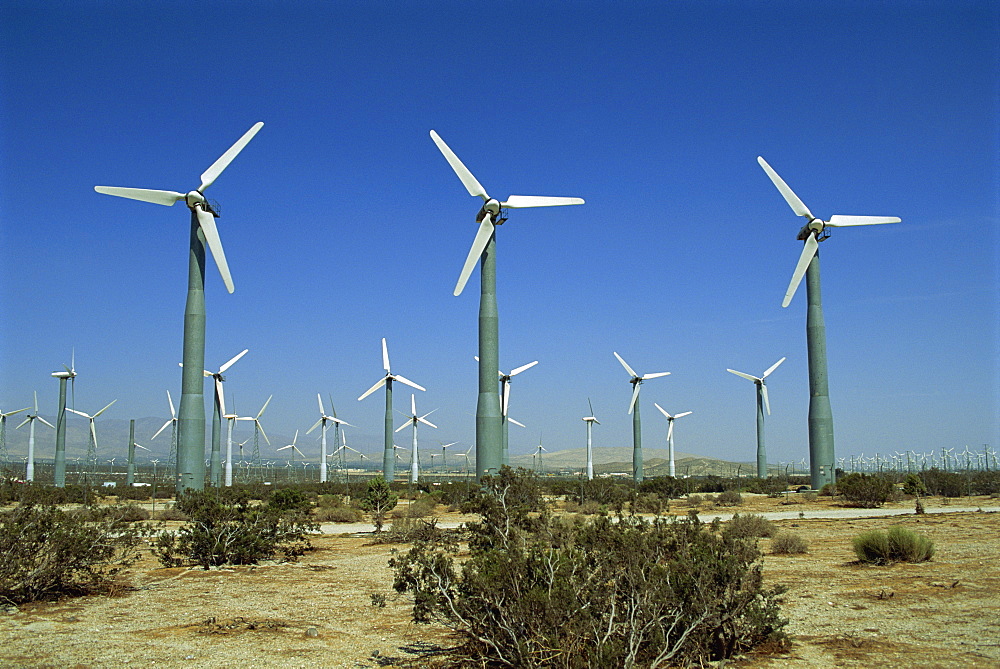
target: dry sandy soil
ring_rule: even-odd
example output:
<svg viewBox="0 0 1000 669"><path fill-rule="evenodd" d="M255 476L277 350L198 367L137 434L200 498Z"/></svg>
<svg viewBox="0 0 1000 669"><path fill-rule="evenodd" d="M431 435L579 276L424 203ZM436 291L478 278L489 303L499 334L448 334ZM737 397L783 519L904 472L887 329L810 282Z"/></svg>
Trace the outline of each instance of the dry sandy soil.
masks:
<svg viewBox="0 0 1000 669"><path fill-rule="evenodd" d="M0 667L365 667L424 666L453 642L445 628L411 623L408 600L393 593L387 561L393 546L373 544L368 534L326 534L313 539L316 549L294 563L216 570L163 569L149 556L130 570L131 588L114 597L96 596L23 606L16 612L0 613ZM794 641L787 651L753 655L726 664L747 667L1000 667L1000 499L968 498L942 507L939 499L927 500L928 514L913 515L911 501L896 505L908 514L900 517L815 518L828 510L843 511L826 499L791 507L763 497L750 500L739 512L792 512L793 518L776 521L781 528L795 531L809 541L809 554L792 556L767 555L763 564L768 581L788 586L783 609ZM897 522L925 534L935 542L938 554L929 563L876 567L855 565L849 540L864 529L883 529ZM966 505L982 511L936 513ZM385 596L385 606L373 605L373 594ZM728 519L734 509L719 509L717 515ZM445 513L441 520L459 520Z"/></svg>

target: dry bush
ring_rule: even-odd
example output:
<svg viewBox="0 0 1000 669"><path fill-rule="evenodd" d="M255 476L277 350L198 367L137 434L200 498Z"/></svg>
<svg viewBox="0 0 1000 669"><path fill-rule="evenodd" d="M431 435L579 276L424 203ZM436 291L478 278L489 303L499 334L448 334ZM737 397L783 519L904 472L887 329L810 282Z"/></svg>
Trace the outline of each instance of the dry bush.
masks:
<svg viewBox="0 0 1000 669"><path fill-rule="evenodd" d="M872 564L890 564L896 562L923 562L931 559L935 551L934 543L925 536L898 525L890 527L886 532L875 530L862 533L853 539L853 549L860 562Z"/></svg>
<svg viewBox="0 0 1000 669"><path fill-rule="evenodd" d="M340 506L342 507L333 506L335 507L320 507L315 510L312 517L318 522L324 523L357 523L363 521L365 515L361 510L350 507Z"/></svg>
<svg viewBox="0 0 1000 669"><path fill-rule="evenodd" d="M715 502L716 506L739 506L743 504L743 500L742 496L738 491L732 490L728 490L721 493L716 497Z"/></svg>
<svg viewBox="0 0 1000 669"><path fill-rule="evenodd" d="M696 494L688 495L686 502L688 506L694 508L698 508L702 504L704 500L701 496Z"/></svg>
<svg viewBox="0 0 1000 669"><path fill-rule="evenodd" d="M796 533L788 531L779 531L773 537L771 541L771 549L774 554L802 554L808 552L808 542Z"/></svg>
<svg viewBox="0 0 1000 669"><path fill-rule="evenodd" d="M776 532L776 526L769 520L760 515L748 514L744 515L734 514L731 520L727 523L723 525L722 534L734 538L741 539L767 537L772 537Z"/></svg>

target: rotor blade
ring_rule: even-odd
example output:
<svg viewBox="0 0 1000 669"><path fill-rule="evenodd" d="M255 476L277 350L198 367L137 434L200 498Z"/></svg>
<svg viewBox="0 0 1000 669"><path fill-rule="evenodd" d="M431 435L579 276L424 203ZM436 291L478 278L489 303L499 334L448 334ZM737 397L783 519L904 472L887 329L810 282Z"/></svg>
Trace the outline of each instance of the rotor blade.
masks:
<svg viewBox="0 0 1000 669"><path fill-rule="evenodd" d="M507 421L523 428L527 427L526 426L518 421L508 416L506 418Z"/></svg>
<svg viewBox="0 0 1000 669"><path fill-rule="evenodd" d="M756 382L760 380L757 377L731 369L727 369L727 371L743 378Z"/></svg>
<svg viewBox="0 0 1000 669"><path fill-rule="evenodd" d="M151 439L155 439L163 430L173 422L172 418L166 422L151 438Z"/></svg>
<svg viewBox="0 0 1000 669"><path fill-rule="evenodd" d="M138 448L149 451L150 449L137 443L134 443L134 445Z"/></svg>
<svg viewBox="0 0 1000 669"><path fill-rule="evenodd" d="M795 213L800 216L804 216L810 219L814 218L811 212L774 170L770 166L760 155L757 160L786 201Z"/></svg>
<svg viewBox="0 0 1000 669"><path fill-rule="evenodd" d="M640 388L641 387L639 383L634 384L634 388L632 396L629 407L628 414L632 414L635 405L639 394Z"/></svg>
<svg viewBox="0 0 1000 669"><path fill-rule="evenodd" d="M394 430L394 433L398 433L406 427L412 424L413 424L414 420L412 418L408 420L403 424Z"/></svg>
<svg viewBox="0 0 1000 669"><path fill-rule="evenodd" d="M222 381L218 378L215 379L216 394L218 398L219 402L220 412L222 416L226 414L225 408L225 404L224 391Z"/></svg>
<svg viewBox="0 0 1000 669"><path fill-rule="evenodd" d="M428 421L423 417L417 417L416 420L417 421L424 424L436 429L437 427L436 425Z"/></svg>
<svg viewBox="0 0 1000 669"><path fill-rule="evenodd" d="M897 217L859 216L834 215L826 224L832 227L844 227L883 224L896 223L900 223L901 219Z"/></svg>
<svg viewBox="0 0 1000 669"><path fill-rule="evenodd" d="M92 418L90 421L90 430L93 440L96 452L97 446L97 438L96 431L95 422Z"/></svg>
<svg viewBox="0 0 1000 669"><path fill-rule="evenodd" d="M491 214L487 213L484 218L475 237L455 287L453 295L457 296L461 294L476 264L479 260L494 231L494 227Z"/></svg>
<svg viewBox="0 0 1000 669"><path fill-rule="evenodd" d="M91 417L90 415L80 411L70 408L67 407L65 410L76 414L89 419Z"/></svg>
<svg viewBox="0 0 1000 669"><path fill-rule="evenodd" d="M34 411L36 415L38 414L37 391L33 391ZM24 409L12 412L9 415L15 414L28 409Z"/></svg>
<svg viewBox="0 0 1000 669"><path fill-rule="evenodd" d="M449 147L434 130L430 130L430 135L433 140L471 196L479 196L485 200L490 198L483 187Z"/></svg>
<svg viewBox="0 0 1000 669"><path fill-rule="evenodd" d="M786 360L786 357L783 357L762 374L761 380L770 375L776 368Z"/></svg>
<svg viewBox="0 0 1000 669"><path fill-rule="evenodd" d="M804 247L794 271L789 285L782 303L782 307L787 307L791 301L802 279L818 248L818 242L815 234L810 233L804 243Z"/></svg>
<svg viewBox="0 0 1000 669"><path fill-rule="evenodd" d="M327 416L327 419L339 425L349 426L354 427L353 425L344 420L334 417Z"/></svg>
<svg viewBox="0 0 1000 669"><path fill-rule="evenodd" d="M671 419L668 424L668 430L667 437L668 441L672 441L673 433L674 423Z"/></svg>
<svg viewBox="0 0 1000 669"><path fill-rule="evenodd" d="M115 399L93 415L93 419L99 416L117 401L117 399Z"/></svg>
<svg viewBox="0 0 1000 669"><path fill-rule="evenodd" d="M195 210L199 224L204 234L206 242L214 259L229 294L234 292L234 286L221 241L215 222L213 214L198 205Z"/></svg>
<svg viewBox="0 0 1000 669"><path fill-rule="evenodd" d="M298 449L298 447L293 444L292 445L293 450L297 452L304 458L304 455L300 449Z"/></svg>
<svg viewBox="0 0 1000 669"><path fill-rule="evenodd" d="M683 412L675 415L674 417L675 419L694 413L691 411L686 411L688 412Z"/></svg>
<svg viewBox="0 0 1000 669"><path fill-rule="evenodd" d="M594 413L591 401L591 400L588 396L588 406L590 410L590 417L594 417Z"/></svg>
<svg viewBox="0 0 1000 669"><path fill-rule="evenodd" d="M34 416L28 415L30 416L26 417L24 421L18 425L15 429L19 429L26 424L30 423L33 417Z"/></svg>
<svg viewBox="0 0 1000 669"><path fill-rule="evenodd" d="M397 374L398 375L392 375L394 379L412 387L422 391L426 391L426 389L419 385Z"/></svg>
<svg viewBox="0 0 1000 669"><path fill-rule="evenodd" d="M637 377L639 376L623 359L617 352L613 352L615 356L629 374L633 377Z"/></svg>
<svg viewBox="0 0 1000 669"><path fill-rule="evenodd" d="M167 390L168 402L170 407L171 413L172 418L176 418L176 413L175 409L169 390Z"/></svg>
<svg viewBox="0 0 1000 669"><path fill-rule="evenodd" d="M669 372L662 372L658 373L650 373L646 374L641 377L642 380L647 380L661 377L666 376L672 374Z"/></svg>
<svg viewBox="0 0 1000 669"><path fill-rule="evenodd" d="M257 427L260 431L261 435L265 438L265 441L269 446L270 444L269 438L268 438L264 429L260 423L259 420L256 420L255 423Z"/></svg>
<svg viewBox="0 0 1000 669"><path fill-rule="evenodd" d="M766 384L762 383L760 387L760 391L762 395L763 401L767 414L770 415L770 411L768 395Z"/></svg>
<svg viewBox="0 0 1000 669"><path fill-rule="evenodd" d="M510 378L508 377L503 380L503 401L501 409L501 415L506 417L508 410L509 403L510 383Z"/></svg>
<svg viewBox="0 0 1000 669"><path fill-rule="evenodd" d="M654 405L666 418L671 419L672 417L669 413L656 403L654 401Z"/></svg>
<svg viewBox="0 0 1000 669"><path fill-rule="evenodd" d="M389 356L388 356L386 339L383 336L382 341L382 347L383 367L386 372L390 372L390 367Z"/></svg>
<svg viewBox="0 0 1000 669"><path fill-rule="evenodd" d="M582 198L570 197L528 196L511 195L500 206L507 208L525 208L584 204L586 202Z"/></svg>
<svg viewBox="0 0 1000 669"><path fill-rule="evenodd" d="M292 447L292 445L285 445L287 446L280 447L276 449L276 452L279 452Z"/></svg>
<svg viewBox="0 0 1000 669"><path fill-rule="evenodd" d="M310 428L306 432L307 436L309 434L318 427L320 426L323 421L323 417L322 417Z"/></svg>
<svg viewBox="0 0 1000 669"><path fill-rule="evenodd" d="M263 122L258 122L252 126L249 130L201 175L201 185L198 190L202 192L208 187L211 186L218 177L264 125Z"/></svg>
<svg viewBox="0 0 1000 669"><path fill-rule="evenodd" d="M264 404L258 413L256 417L258 419L259 419L266 409L270 402L273 397L273 393Z"/></svg>
<svg viewBox="0 0 1000 669"><path fill-rule="evenodd" d="M358 398L358 402L362 400L366 397L371 394L376 390L385 385L387 377L383 377L375 384Z"/></svg>
<svg viewBox="0 0 1000 669"><path fill-rule="evenodd" d="M317 393L317 395L318 405L321 417L325 415L325 411L323 406L322 403L321 397L319 393Z"/></svg>
<svg viewBox="0 0 1000 669"><path fill-rule="evenodd" d="M531 362L515 369L510 372L509 376L513 377L514 376L538 364L538 360Z"/></svg>
<svg viewBox="0 0 1000 669"><path fill-rule="evenodd" d="M55 426L50 423L42 417L36 415L36 418L44 424L50 427L51 428L55 429Z"/></svg>
<svg viewBox="0 0 1000 669"><path fill-rule="evenodd" d="M236 362L245 355L248 351L248 349L244 349L243 351L235 356L227 362L222 366L220 367L219 372L220 374L225 372L227 370Z"/></svg>
<svg viewBox="0 0 1000 669"><path fill-rule="evenodd" d="M95 191L99 193L163 205L170 206L180 200L186 198L184 194L171 191L116 187L96 186Z"/></svg>
<svg viewBox="0 0 1000 669"><path fill-rule="evenodd" d="M411 414L415 416L416 415L415 402L415 395L411 394Z"/></svg>

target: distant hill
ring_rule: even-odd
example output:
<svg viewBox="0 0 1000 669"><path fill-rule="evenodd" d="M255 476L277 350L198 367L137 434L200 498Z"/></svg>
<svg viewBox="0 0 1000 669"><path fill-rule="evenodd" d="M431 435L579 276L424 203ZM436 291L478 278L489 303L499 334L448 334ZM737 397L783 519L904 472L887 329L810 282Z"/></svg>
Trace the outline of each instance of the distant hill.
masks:
<svg viewBox="0 0 1000 669"><path fill-rule="evenodd" d="M511 456L510 461L512 466L518 467L542 469L546 472L569 471L576 472L584 470L586 459L586 450L582 448L542 453L541 468L537 457L530 454ZM675 470L678 476L735 475L738 469L747 474L752 464L748 462L732 462L675 451ZM633 448L629 447L593 447L594 474L631 474ZM643 448L643 467L645 476L663 476L669 473L669 453L668 449Z"/></svg>

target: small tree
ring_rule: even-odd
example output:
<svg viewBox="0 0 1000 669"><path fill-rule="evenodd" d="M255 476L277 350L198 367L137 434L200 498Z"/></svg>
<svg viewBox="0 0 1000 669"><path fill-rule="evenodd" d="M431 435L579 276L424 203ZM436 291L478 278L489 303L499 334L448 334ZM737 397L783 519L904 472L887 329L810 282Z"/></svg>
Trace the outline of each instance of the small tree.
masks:
<svg viewBox="0 0 1000 669"><path fill-rule="evenodd" d="M376 533L381 533L387 515L396 505L398 501L398 495L392 492L389 485L383 477L377 476L369 481L368 488L360 503L361 508L370 513L374 524Z"/></svg>
<svg viewBox="0 0 1000 669"><path fill-rule="evenodd" d="M851 473L839 480L836 485L838 492L843 495L846 500L854 505L864 508L873 508L880 507L892 498L895 492L895 484L887 478L877 475L870 475L859 473Z"/></svg>

